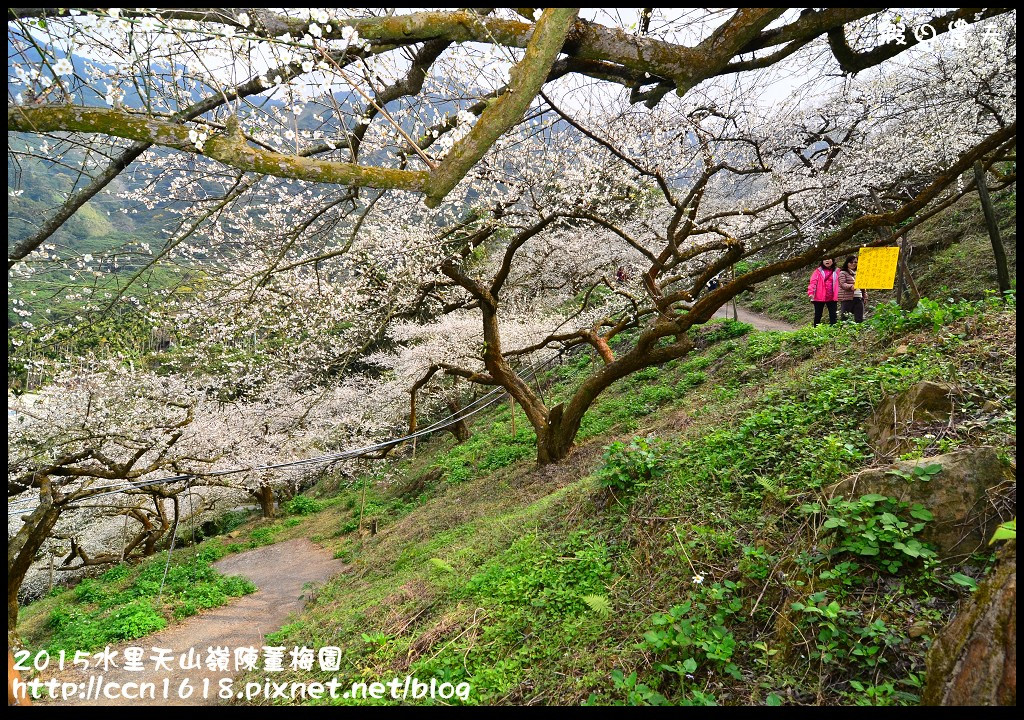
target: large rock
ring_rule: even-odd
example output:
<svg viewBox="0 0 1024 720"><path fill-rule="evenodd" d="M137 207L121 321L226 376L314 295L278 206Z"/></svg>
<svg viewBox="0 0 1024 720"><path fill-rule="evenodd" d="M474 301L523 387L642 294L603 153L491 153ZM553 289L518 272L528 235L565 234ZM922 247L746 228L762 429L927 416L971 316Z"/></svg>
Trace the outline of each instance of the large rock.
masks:
<svg viewBox="0 0 1024 720"><path fill-rule="evenodd" d="M959 392L956 386L946 383L923 381L894 396L885 396L866 423L865 430L877 455L893 455L911 448L914 431L928 425L948 422L954 409L953 399Z"/></svg>
<svg viewBox="0 0 1024 720"><path fill-rule="evenodd" d="M993 448L984 447L960 451L915 461L901 461L887 468L867 470L834 486L833 495L843 495L851 499L875 492L907 503L920 503L933 514L934 520L928 522L919 537L936 546L941 556L966 555L985 546L1000 519L997 507L1008 513L1015 512L1015 479L1013 470L1001 462ZM939 464L943 469L927 481L914 474L914 467L926 467ZM909 480L899 475L891 474L893 470L913 478Z"/></svg>
<svg viewBox="0 0 1024 720"><path fill-rule="evenodd" d="M1016 705L1016 567L1015 542L1011 541L1000 553L1000 562L948 626L937 635L927 655L927 680L922 702L927 705Z"/></svg>

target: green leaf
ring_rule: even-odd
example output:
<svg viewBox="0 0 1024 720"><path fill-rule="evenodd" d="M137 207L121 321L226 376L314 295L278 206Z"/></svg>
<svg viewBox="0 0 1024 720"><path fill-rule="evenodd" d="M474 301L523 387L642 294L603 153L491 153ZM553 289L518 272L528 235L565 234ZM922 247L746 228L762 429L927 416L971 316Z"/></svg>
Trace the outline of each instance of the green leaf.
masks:
<svg viewBox="0 0 1024 720"><path fill-rule="evenodd" d="M610 603L607 597L603 595L593 594L580 596L584 603L596 614L602 617L607 617L611 614L612 608Z"/></svg>
<svg viewBox="0 0 1024 720"><path fill-rule="evenodd" d="M696 661L692 658L688 658L683 662L682 666L686 674L692 674L696 671L698 666Z"/></svg>
<svg viewBox="0 0 1024 720"><path fill-rule="evenodd" d="M454 568L450 564L439 558L434 557L429 559L429 563L436 569L442 572L449 573L454 573Z"/></svg>
<svg viewBox="0 0 1024 720"><path fill-rule="evenodd" d="M1016 536L1016 518L1011 520L998 526L989 544L992 544L999 540L1015 540Z"/></svg>
<svg viewBox="0 0 1024 720"><path fill-rule="evenodd" d="M765 703L768 706L777 707L782 705L782 699L778 694L774 693L770 693L767 697Z"/></svg>
<svg viewBox="0 0 1024 720"><path fill-rule="evenodd" d="M977 589L978 586L976 581L972 578L961 573L955 573L949 577L953 582L964 587L966 587L973 591Z"/></svg>
<svg viewBox="0 0 1024 720"><path fill-rule="evenodd" d="M883 495L875 493L861 496L860 500L866 502L870 503L874 503L883 501L887 499L887 497Z"/></svg>
<svg viewBox="0 0 1024 720"><path fill-rule="evenodd" d="M913 518L924 521L931 521L934 517L930 511L920 504L915 503L910 509L910 514Z"/></svg>

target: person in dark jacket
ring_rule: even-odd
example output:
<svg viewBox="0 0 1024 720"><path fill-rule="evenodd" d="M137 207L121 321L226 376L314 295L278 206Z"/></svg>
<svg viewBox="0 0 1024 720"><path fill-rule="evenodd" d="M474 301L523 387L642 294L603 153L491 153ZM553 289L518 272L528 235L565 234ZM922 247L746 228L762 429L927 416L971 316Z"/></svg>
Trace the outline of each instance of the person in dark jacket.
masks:
<svg viewBox="0 0 1024 720"><path fill-rule="evenodd" d="M820 266L813 271L808 285L808 295L814 306L814 316L813 325L817 326L822 318L824 310L828 309L830 325L834 325L837 320L837 304L839 289L839 274L833 258L827 258L821 261Z"/></svg>
<svg viewBox="0 0 1024 720"><path fill-rule="evenodd" d="M865 308L867 301L867 291L860 289L855 289L856 274L858 261L856 256L848 256L845 261L839 274L839 287L838 296L840 304L840 320L845 320L846 314L853 313L855 322L859 323L863 322Z"/></svg>

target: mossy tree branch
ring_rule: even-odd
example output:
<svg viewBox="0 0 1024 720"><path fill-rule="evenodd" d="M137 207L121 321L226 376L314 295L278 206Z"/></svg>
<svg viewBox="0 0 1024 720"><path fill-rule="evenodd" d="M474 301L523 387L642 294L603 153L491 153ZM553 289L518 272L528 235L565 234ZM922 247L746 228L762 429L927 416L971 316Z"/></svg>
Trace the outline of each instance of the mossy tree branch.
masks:
<svg viewBox="0 0 1024 720"><path fill-rule="evenodd" d="M189 136L189 128L159 118L112 109L46 105L38 107L8 107L8 131L33 132L74 131L104 134L203 155L226 165L245 171L312 182L404 190L422 192L427 178L427 172L364 166L348 162L329 161L274 152L250 146L238 130L237 120L229 121L227 132L214 134L206 140L201 151Z"/></svg>
<svg viewBox="0 0 1024 720"><path fill-rule="evenodd" d="M520 120L546 80L571 26L578 12L576 8L545 9L536 25L522 60L509 71L510 79L507 93L494 100L481 115L467 136L457 142L438 167L432 172L427 187L427 206L436 207L503 133Z"/></svg>

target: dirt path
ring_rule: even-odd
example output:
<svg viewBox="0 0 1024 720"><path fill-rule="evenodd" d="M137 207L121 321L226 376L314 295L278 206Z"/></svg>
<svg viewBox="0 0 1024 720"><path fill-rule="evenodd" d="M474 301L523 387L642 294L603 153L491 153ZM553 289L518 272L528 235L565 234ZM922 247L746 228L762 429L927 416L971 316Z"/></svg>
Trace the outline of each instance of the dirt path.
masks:
<svg viewBox="0 0 1024 720"><path fill-rule="evenodd" d="M261 652L265 634L279 629L291 614L302 609L307 584L323 582L344 571L346 566L321 547L306 539L297 539L229 556L215 563L214 567L223 574L247 576L257 587L257 592L206 612L156 634L112 648L118 652L114 661L119 667L106 672L90 667L89 674L65 671L60 681L78 683L81 688L78 699L71 697L63 704L86 705L214 705L221 702L218 697L221 679L236 676L234 649L252 646ZM155 683L155 699L98 698L96 689L101 675L104 686L121 688L126 683ZM143 647L143 671L128 671L123 668L121 651L128 646ZM228 647L228 671L206 669L208 648ZM152 648L165 648L171 651L170 669L155 670ZM187 656L192 647L203 668L184 670L179 665L179 657ZM184 681L193 689L189 698L180 689ZM284 664L288 667L291 660L285 652ZM204 699L204 687L209 688Z"/></svg>
<svg viewBox="0 0 1024 720"><path fill-rule="evenodd" d="M738 321L752 325L755 329L765 331L791 331L796 329L796 326L790 324L782 321L772 319L737 306L736 316ZM731 302L721 308L715 313L715 317L733 318L733 308Z"/></svg>

